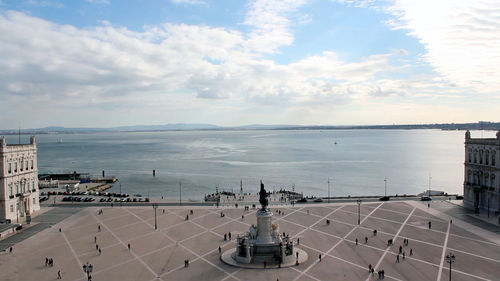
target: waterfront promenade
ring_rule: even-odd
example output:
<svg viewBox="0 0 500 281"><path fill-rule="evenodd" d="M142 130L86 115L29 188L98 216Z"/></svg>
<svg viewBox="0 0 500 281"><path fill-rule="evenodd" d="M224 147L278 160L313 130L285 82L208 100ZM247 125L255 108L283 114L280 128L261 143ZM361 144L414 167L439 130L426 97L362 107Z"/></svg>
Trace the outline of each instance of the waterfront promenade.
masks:
<svg viewBox="0 0 500 281"><path fill-rule="evenodd" d="M216 208L211 206L157 207L157 231L153 207L104 207L99 215L100 207L76 208L64 207L77 211L73 215L14 245L12 253L8 251L0 252L0 280L55 280L60 269L64 280L87 280L81 266L88 262L93 265L92 280L297 280L378 280L377 270L384 269L386 280L449 280L449 265L445 260L446 254L453 253L456 259L452 266L452 280L496 280L500 274L500 236L497 231L498 227L486 229L475 226L466 219L457 218L452 211L455 205L442 201L433 201L429 209L426 202L411 201L362 203L360 210L360 225L358 225L358 207L356 203L344 203L272 206L280 230L301 241L299 247L308 253L310 260L297 266L279 269L244 269L231 267L220 262L218 247L223 251L235 246L234 236L247 231L249 226L256 223L255 208L245 211L243 206ZM45 257L53 258L55 266L45 266ZM400 263L395 262L401 245L406 257L400 256ZM376 268L374 276L368 273L369 263ZM223 237L230 231L234 239L225 241ZM386 245L389 239L393 240L393 246ZM185 267L184 261L189 259L189 267ZM408 239L408 245L403 244L404 239Z"/></svg>

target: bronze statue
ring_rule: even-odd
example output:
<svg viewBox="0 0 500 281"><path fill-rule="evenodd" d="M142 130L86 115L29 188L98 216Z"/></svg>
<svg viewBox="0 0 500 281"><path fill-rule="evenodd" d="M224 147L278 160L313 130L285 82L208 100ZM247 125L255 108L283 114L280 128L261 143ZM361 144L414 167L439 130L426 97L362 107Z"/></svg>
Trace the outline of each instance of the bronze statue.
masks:
<svg viewBox="0 0 500 281"><path fill-rule="evenodd" d="M264 189L264 185L261 180L261 186L259 194L260 196L259 201L262 206L262 210L265 210L268 204L267 193L268 192Z"/></svg>

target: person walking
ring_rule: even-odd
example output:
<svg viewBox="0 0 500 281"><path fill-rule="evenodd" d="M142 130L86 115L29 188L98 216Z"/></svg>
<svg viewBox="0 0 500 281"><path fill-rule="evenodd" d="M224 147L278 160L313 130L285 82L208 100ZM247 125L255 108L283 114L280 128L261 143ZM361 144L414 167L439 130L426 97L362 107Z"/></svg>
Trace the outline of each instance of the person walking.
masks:
<svg viewBox="0 0 500 281"><path fill-rule="evenodd" d="M99 224L98 226L98 232L102 231L101 230L101 228Z"/></svg>
<svg viewBox="0 0 500 281"><path fill-rule="evenodd" d="M404 250L402 254L403 255L403 259L405 259L405 255L406 257Z"/></svg>
<svg viewBox="0 0 500 281"><path fill-rule="evenodd" d="M431 221L429 221L428 224L428 228L431 229Z"/></svg>
<svg viewBox="0 0 500 281"><path fill-rule="evenodd" d="M220 256L221 254L221 247L219 245L218 250Z"/></svg>
<svg viewBox="0 0 500 281"><path fill-rule="evenodd" d="M396 263L399 263L400 261L399 254L397 254Z"/></svg>
<svg viewBox="0 0 500 281"><path fill-rule="evenodd" d="M97 239L95 235L94 237L94 242L95 244Z"/></svg>
<svg viewBox="0 0 500 281"><path fill-rule="evenodd" d="M48 257L46 257L45 260L45 265L47 268L48 264Z"/></svg>
<svg viewBox="0 0 500 281"><path fill-rule="evenodd" d="M131 246L129 242L128 245L128 250L130 250Z"/></svg>
<svg viewBox="0 0 500 281"><path fill-rule="evenodd" d="M365 237L365 243L366 245L368 241L368 237Z"/></svg>
<svg viewBox="0 0 500 281"><path fill-rule="evenodd" d="M414 255L413 254L413 251L411 247L410 249L410 256Z"/></svg>
<svg viewBox="0 0 500 281"><path fill-rule="evenodd" d="M369 268L369 272L371 272L372 268L372 265L370 263L368 267Z"/></svg>
<svg viewBox="0 0 500 281"><path fill-rule="evenodd" d="M322 256L323 255L319 254L319 262L323 261L322 260Z"/></svg>
<svg viewBox="0 0 500 281"><path fill-rule="evenodd" d="M101 255L101 248L98 249L99 255Z"/></svg>
<svg viewBox="0 0 500 281"><path fill-rule="evenodd" d="M355 244L358 245L358 239L356 237L355 242Z"/></svg>
<svg viewBox="0 0 500 281"><path fill-rule="evenodd" d="M62 279L61 272L62 271L58 270L57 275L57 279Z"/></svg>

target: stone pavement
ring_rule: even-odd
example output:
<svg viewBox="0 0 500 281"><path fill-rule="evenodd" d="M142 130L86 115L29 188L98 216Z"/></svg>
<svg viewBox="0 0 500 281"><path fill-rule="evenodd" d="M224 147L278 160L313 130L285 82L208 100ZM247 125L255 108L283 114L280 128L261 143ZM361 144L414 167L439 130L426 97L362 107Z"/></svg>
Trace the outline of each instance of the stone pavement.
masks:
<svg viewBox="0 0 500 281"><path fill-rule="evenodd" d="M300 240L299 247L309 254L308 261L297 266L278 269L245 269L229 266L220 261L218 247L224 251L235 246L236 234L247 231L249 226L256 223L255 210L244 211L243 207L217 209L213 207L158 207L157 212L158 230L155 230L154 210L150 207L106 207L100 216L97 207L84 208L70 217L13 246L13 252L0 252L0 280L55 280L60 269L64 280L87 280L81 266L87 262L93 265L92 280L295 280L378 280L377 271L373 277L368 272L368 264L374 266L375 270L384 269L386 280L448 280L449 266L444 257L451 252L457 257L452 266L452 280L497 280L500 275L500 246L498 242L498 234L487 231L455 218L450 224L450 216L432 207L428 210L426 202L381 202L362 203L360 212L361 224L357 226L358 208L356 203L285 206L278 208L285 214L279 215L275 212L274 220L279 224L280 230ZM401 244L406 257L396 264L396 258ZM45 267L45 257L54 258L54 267ZM224 242L223 235L229 231L234 240ZM386 244L389 238L395 242L391 247ZM189 259L189 267L184 266L185 259ZM404 239L410 240L406 247L403 243ZM101 248L101 255L96 249L96 244ZM430 220L432 228L427 228ZM322 262L317 258L322 254Z"/></svg>

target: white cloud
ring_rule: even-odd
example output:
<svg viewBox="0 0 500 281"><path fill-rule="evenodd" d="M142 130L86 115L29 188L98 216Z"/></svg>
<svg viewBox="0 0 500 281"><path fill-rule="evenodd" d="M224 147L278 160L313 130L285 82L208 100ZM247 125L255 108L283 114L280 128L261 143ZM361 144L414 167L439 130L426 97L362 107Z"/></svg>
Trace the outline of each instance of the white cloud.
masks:
<svg viewBox="0 0 500 281"><path fill-rule="evenodd" d="M500 7L498 1L493 0L467 1L452 0L438 1L422 0L418 1L406 0L396 0L389 10L393 14L398 18L390 23L396 29L408 29L410 35L417 37L426 48L427 52L424 56L425 60L441 75L456 85L463 87L469 87L483 93L497 93L500 86L500 38Z"/></svg>
<svg viewBox="0 0 500 281"><path fill-rule="evenodd" d="M255 28L246 33L228 28L167 23L148 27L139 32L105 23L93 28L80 29L69 25L61 25L19 12L0 13L0 112L6 112L6 116L17 116L13 109L23 112L32 109L47 122L73 122L67 125L102 126L120 124L184 122L210 122L231 125L256 122L273 123L303 123L298 111L317 112L318 121L308 123L348 122L335 119L337 114L328 114L332 109L351 104L365 104L372 100L405 96L412 98L435 87L447 92L451 88L445 82L429 79L398 80L380 77L401 70L389 64L393 54L375 54L354 62L345 62L331 51L309 56L288 64L280 64L262 57L263 53L277 52L279 47L293 42L290 18L305 1L254 1L245 23ZM0 127L10 127L5 123L13 121L0 117ZM102 118L88 116L108 115L105 125ZM66 117L72 112L80 112L81 116ZM252 113L258 113L258 119L250 119ZM32 122L33 118L21 116ZM65 125L60 123L40 125Z"/></svg>
<svg viewBox="0 0 500 281"><path fill-rule="evenodd" d="M290 29L294 22L294 19L303 19L303 16L297 13L298 9L305 4L308 0L255 0L249 4L249 10L244 23L255 28L249 35L246 44L248 48L254 51L266 53L275 53L280 46L284 46L292 44L293 40L293 35Z"/></svg>

